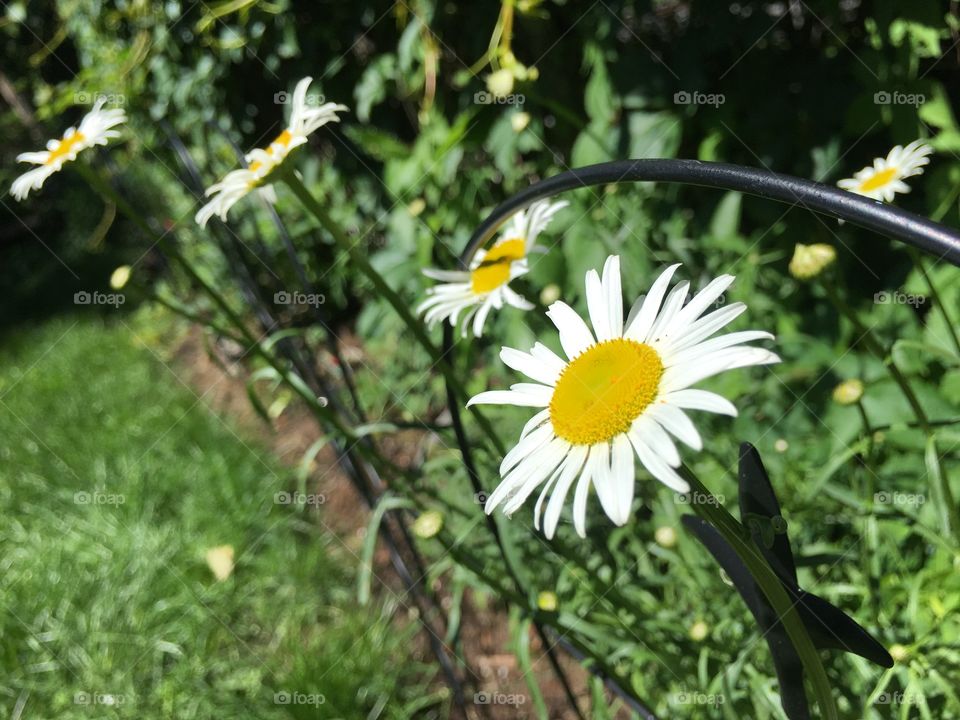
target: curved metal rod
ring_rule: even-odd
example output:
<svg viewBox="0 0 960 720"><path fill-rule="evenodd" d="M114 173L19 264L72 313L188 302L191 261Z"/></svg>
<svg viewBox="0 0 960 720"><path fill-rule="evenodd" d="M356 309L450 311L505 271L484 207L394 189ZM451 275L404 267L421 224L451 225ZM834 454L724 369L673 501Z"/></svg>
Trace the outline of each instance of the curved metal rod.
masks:
<svg viewBox="0 0 960 720"><path fill-rule="evenodd" d="M690 160L652 159L607 162L567 171L541 181L516 194L494 209L475 231L460 259L465 269L476 250L492 237L500 225L512 214L536 201L562 192L591 186L622 182L675 182L741 192L783 202L841 219L906 243L940 259L944 258L960 267L960 233L952 229L896 207L830 186L795 177L738 165Z"/></svg>

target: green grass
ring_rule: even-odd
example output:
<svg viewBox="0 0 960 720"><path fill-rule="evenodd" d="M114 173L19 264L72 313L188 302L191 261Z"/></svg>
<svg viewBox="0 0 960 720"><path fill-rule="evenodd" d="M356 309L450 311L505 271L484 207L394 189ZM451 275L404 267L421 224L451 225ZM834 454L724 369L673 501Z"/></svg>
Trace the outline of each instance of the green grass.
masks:
<svg viewBox="0 0 960 720"><path fill-rule="evenodd" d="M269 455L213 414L137 341L129 319L112 324L89 318L57 320L37 328L7 334L0 356L0 708L4 717L352 718L409 716L424 701L426 670L412 656L412 627L395 617L404 606L386 602L371 610L357 609L352 569L356 562L341 543L303 515L274 502L274 493L289 487L289 474ZM205 550L228 543L236 549L236 568L227 582L216 582L205 561ZM299 693L300 702L322 694L323 705L276 703L277 693Z"/></svg>

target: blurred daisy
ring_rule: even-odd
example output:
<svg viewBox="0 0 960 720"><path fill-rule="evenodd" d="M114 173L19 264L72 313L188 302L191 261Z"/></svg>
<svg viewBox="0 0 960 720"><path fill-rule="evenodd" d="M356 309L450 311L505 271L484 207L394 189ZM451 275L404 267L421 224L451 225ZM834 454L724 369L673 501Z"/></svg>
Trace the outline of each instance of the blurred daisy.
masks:
<svg viewBox="0 0 960 720"><path fill-rule="evenodd" d="M11 193L16 200L21 201L33 190L39 190L47 178L60 170L66 162L73 161L82 150L98 145L106 145L109 140L119 137L119 131L112 129L126 121L125 112L121 109L102 110L105 100L101 98L82 119L78 127L69 127L60 140L50 140L45 151L23 153L17 156L16 161L30 163L40 166L30 170L16 179L11 186Z"/></svg>
<svg viewBox="0 0 960 720"><path fill-rule="evenodd" d="M885 158L876 158L872 166L865 167L850 178L841 180L836 184L842 189L880 201L891 202L897 193L909 193L910 189L903 179L923 173L923 167L929 163L929 155L933 153L933 148L917 139L904 147L899 145L893 148Z"/></svg>
<svg viewBox="0 0 960 720"><path fill-rule="evenodd" d="M592 484L604 511L613 522L622 526L629 518L634 493L635 455L652 476L678 493L689 492L689 484L674 470L682 464L673 438L699 451L703 440L684 410L701 410L734 416L738 410L722 396L690 386L729 369L779 362L775 353L743 343L774 337L764 331L742 331L711 337L747 309L741 302L708 312L735 279L726 274L711 282L687 302L689 283L680 282L667 294L669 282L679 265L670 266L654 282L648 294L637 301L624 323L619 258L614 256L607 259L601 277L595 270L586 274L586 297L593 332L568 304L557 301L546 312L557 328L566 360L538 342L529 353L505 347L500 353L504 363L535 381L514 384L509 391L488 391L473 397L468 404L504 404L542 408L524 427L517 445L508 452L500 467L502 481L484 506L488 514L501 505L508 516L518 509L535 489L542 488L533 513L538 530L545 501L544 530L547 537L553 537L567 493L577 479L573 503L573 522L579 536L585 536L586 501Z"/></svg>
<svg viewBox="0 0 960 720"><path fill-rule="evenodd" d="M428 277L445 283L427 290L429 297L417 307L417 314L426 311L425 320L429 325L448 320L454 327L463 312L461 332L464 336L472 318L473 335L481 337L485 320L492 309L501 309L504 304L523 310L531 310L534 306L508 287L511 281L529 271L527 257L531 252L544 252L545 249L536 245L537 238L558 211L567 206L567 202L540 201L514 215L501 233L500 239L488 250L479 250L472 260L469 271L451 271L427 269L422 272Z"/></svg>
<svg viewBox="0 0 960 720"><path fill-rule="evenodd" d="M261 186L274 169L279 166L292 150L307 142L308 136L327 123L340 121L336 113L348 110L346 106L333 103L326 103L316 107L309 105L307 93L312 77L305 77L298 83L292 97L292 107L288 126L264 149L255 149L245 156L247 167L231 171L219 182L207 189L206 195L212 199L198 211L194 220L203 227L215 215L226 221L228 210L251 191ZM276 201L271 187L262 189L269 201Z"/></svg>

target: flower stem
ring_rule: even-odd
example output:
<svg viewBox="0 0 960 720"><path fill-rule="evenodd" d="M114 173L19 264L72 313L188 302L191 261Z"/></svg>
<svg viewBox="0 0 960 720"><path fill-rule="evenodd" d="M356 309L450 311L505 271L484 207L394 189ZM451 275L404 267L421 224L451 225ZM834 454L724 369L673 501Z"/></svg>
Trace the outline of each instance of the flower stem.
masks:
<svg viewBox="0 0 960 720"><path fill-rule="evenodd" d="M908 247L909 253L915 266L923 277L929 289L932 298L936 306L942 314L954 347L960 357L960 337L945 304L942 300L937 287L926 266L925 260L915 248Z"/></svg>
<svg viewBox="0 0 960 720"><path fill-rule="evenodd" d="M351 260L372 283L379 293L394 309L415 338L424 348L449 383L463 401L469 397L464 387L453 372L451 364L430 339L422 322L416 318L400 295L388 285L379 273L374 269L365 255L355 242L351 242L342 228L326 211L322 205L292 172L287 171L283 176L283 180L309 212L314 215L343 251L347 253ZM468 409L501 455L505 450L488 421L476 407L472 406Z"/></svg>
<svg viewBox="0 0 960 720"><path fill-rule="evenodd" d="M839 295L829 280L825 280L823 286L829 298L841 314L848 318L860 335L860 339L869 352L883 362L894 381L899 387L912 410L920 427L929 439L933 437L933 427L909 381L870 329L859 318L856 313ZM953 536L955 542L960 543L960 516L941 458L934 452L935 472L931 473L930 482L934 493L941 503L945 530Z"/></svg>
<svg viewBox="0 0 960 720"><path fill-rule="evenodd" d="M691 504L695 512L719 532L734 550L747 567L756 583L772 606L778 619L782 623L802 662L805 671L811 682L823 718L827 720L837 720L838 715L830 684L816 648L780 580L754 546L744 526L734 518L700 481L688 467L682 466L682 472L690 483L692 493L701 496L702 501Z"/></svg>

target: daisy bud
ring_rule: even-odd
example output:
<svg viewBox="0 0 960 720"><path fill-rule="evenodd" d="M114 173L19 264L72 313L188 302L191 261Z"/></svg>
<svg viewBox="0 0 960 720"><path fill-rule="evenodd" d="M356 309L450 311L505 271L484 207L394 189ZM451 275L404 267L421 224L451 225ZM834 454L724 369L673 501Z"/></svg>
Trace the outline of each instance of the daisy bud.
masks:
<svg viewBox="0 0 960 720"><path fill-rule="evenodd" d="M560 298L561 290L557 284L547 284L542 290L540 294L540 303L545 306L550 306Z"/></svg>
<svg viewBox="0 0 960 720"><path fill-rule="evenodd" d="M785 439L781 438L776 440L774 444L774 448L777 452L782 453L786 452L789 448L789 442Z"/></svg>
<svg viewBox="0 0 960 720"><path fill-rule="evenodd" d="M654 537L657 544L664 548L669 549L674 547L677 543L677 534L674 528L669 526L663 526L656 529Z"/></svg>
<svg viewBox="0 0 960 720"><path fill-rule="evenodd" d="M556 612L558 605L558 599L555 593L550 591L543 591L538 594L537 604L539 609L548 612Z"/></svg>
<svg viewBox="0 0 960 720"><path fill-rule="evenodd" d="M863 395L864 389L863 383L858 379L850 379L841 383L833 390L832 397L835 403L846 406L857 403Z"/></svg>
<svg viewBox="0 0 960 720"><path fill-rule="evenodd" d="M522 132L529 124L531 118L528 112L517 112L511 116L511 125L514 132L518 133Z"/></svg>
<svg viewBox="0 0 960 720"><path fill-rule="evenodd" d="M127 283L131 274L131 267L127 265L123 265L116 268L111 275L109 282L111 288L115 290L121 290Z"/></svg>
<svg viewBox="0 0 960 720"><path fill-rule="evenodd" d="M836 251L832 246L825 244L804 245L797 243L793 256L789 264L789 272L796 278L803 280L815 277L836 260Z"/></svg>
<svg viewBox="0 0 960 720"><path fill-rule="evenodd" d="M889 649L890 654L895 663L901 663L908 658L910 654L909 649L901 644L894 644Z"/></svg>
<svg viewBox="0 0 960 720"><path fill-rule="evenodd" d="M514 75L512 71L504 68L494 72L487 76L486 82L488 91L493 95L497 97L504 97L508 95L512 92L514 85Z"/></svg>
<svg viewBox="0 0 960 720"><path fill-rule="evenodd" d="M709 631L709 627L703 620L699 620L690 627L688 634L690 639L696 642L700 642L707 638Z"/></svg>
<svg viewBox="0 0 960 720"><path fill-rule="evenodd" d="M205 556L207 564L217 581L222 582L228 579L232 574L234 567L234 548L230 545L224 545L208 549Z"/></svg>
<svg viewBox="0 0 960 720"><path fill-rule="evenodd" d="M413 533L422 539L428 539L437 535L443 526L443 515L438 511L427 511L418 516L412 526Z"/></svg>

